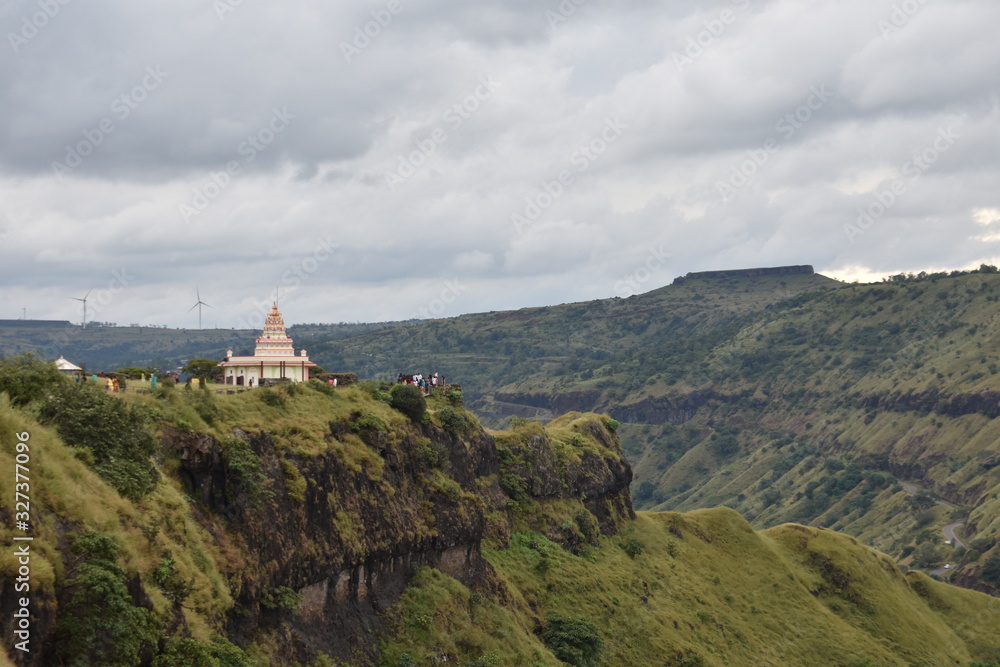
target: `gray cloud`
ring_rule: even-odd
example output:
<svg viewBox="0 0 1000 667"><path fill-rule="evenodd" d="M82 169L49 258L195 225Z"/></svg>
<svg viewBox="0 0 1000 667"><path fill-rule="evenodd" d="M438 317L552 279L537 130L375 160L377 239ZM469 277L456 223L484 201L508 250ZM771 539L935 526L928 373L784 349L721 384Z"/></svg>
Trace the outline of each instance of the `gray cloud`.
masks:
<svg viewBox="0 0 1000 667"><path fill-rule="evenodd" d="M623 280L642 275L641 289L653 289L690 270L804 262L845 278L927 268L960 268L1000 259L1000 236L987 211L998 210L1000 91L995 81L1000 48L990 31L1000 10L986 0L922 6L913 16L896 14L891 0L827 3L728 1L664 8L655 3L565 2L367 2L359 6L233 4L220 17L212 3L188 1L148 6L105 0L64 5L42 21L38 1L0 4L0 196L0 317L16 317L28 303L30 316L80 320L77 292L106 289L116 270L135 276L101 308L101 320L194 326L194 285L213 306L205 325L236 326L278 292L290 321L375 320L469 312L621 295ZM924 169L912 165L950 125L958 137ZM898 180L904 192L856 234L860 212L874 208Z"/></svg>

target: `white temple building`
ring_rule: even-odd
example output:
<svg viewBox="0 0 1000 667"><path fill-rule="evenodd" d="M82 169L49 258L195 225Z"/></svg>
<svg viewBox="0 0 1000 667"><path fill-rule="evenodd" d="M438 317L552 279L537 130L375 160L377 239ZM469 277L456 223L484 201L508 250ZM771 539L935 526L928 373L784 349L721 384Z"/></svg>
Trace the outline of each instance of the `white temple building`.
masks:
<svg viewBox="0 0 1000 667"><path fill-rule="evenodd" d="M227 351L227 357L219 365L223 370L225 384L242 386L260 386L261 379L270 380L288 379L292 382L302 382L309 380L309 369L318 365L309 360L305 350L296 355L293 346L293 340L287 336L282 315L275 304L266 318L262 335L257 338L254 356L233 356L232 350Z"/></svg>

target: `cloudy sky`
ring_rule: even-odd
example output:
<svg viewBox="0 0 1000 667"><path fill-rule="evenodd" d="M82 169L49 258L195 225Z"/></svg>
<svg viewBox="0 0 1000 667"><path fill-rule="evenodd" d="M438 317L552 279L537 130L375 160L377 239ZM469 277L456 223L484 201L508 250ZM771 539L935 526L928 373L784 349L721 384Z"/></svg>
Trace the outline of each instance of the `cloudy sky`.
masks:
<svg viewBox="0 0 1000 667"><path fill-rule="evenodd" d="M370 321L455 314L619 296L654 289L689 271L808 263L829 276L864 280L902 271L967 268L1000 261L1000 4L992 0L724 0L678 3L532 0L320 2L266 3L247 0L0 0L0 316L81 320L80 297L89 292L88 319L197 327L196 288L205 302L204 327L257 326L276 290L288 322Z"/></svg>

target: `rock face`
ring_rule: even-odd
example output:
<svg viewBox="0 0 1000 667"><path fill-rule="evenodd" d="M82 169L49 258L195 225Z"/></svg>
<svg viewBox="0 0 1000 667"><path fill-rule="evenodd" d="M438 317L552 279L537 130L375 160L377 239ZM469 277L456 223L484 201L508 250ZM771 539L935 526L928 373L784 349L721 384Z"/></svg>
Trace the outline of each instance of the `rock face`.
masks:
<svg viewBox="0 0 1000 667"><path fill-rule="evenodd" d="M791 266L769 267L729 270L721 270L697 272L693 272L686 274L685 279L709 278L740 277L780 276L789 275L811 275L815 273L813 266L809 265L793 265Z"/></svg>
<svg viewBox="0 0 1000 667"><path fill-rule="evenodd" d="M502 478L508 485L513 480L523 480L525 491L530 498L543 501L578 499L586 510L596 518L601 534L615 534L621 522L636 518L628 489L632 479L632 469L621 455L620 443L596 419L584 420L577 424L575 430L583 437L589 437L601 447L593 449L583 449L574 456L560 455L559 450L565 446L544 433L531 435L522 442L513 440L503 444ZM535 522L534 528L548 534L552 539L565 542L555 526Z"/></svg>
<svg viewBox="0 0 1000 667"><path fill-rule="evenodd" d="M376 661L379 638L388 627L384 613L395 603L419 568L431 566L478 590L496 589L494 571L481 554L481 542L486 534L505 540L510 534L509 499L498 483L500 468L494 439L477 426L456 434L431 424L413 427L405 434L355 428L351 422L332 423L326 439L332 446L324 454L304 458L281 451L269 433L233 433L256 454L272 497L254 502L240 486L238 474L226 461L226 444L204 435L168 431L164 437L165 448L180 455L180 475L189 493L206 509L204 525L221 540L239 543L244 563L228 575L239 613L231 614L226 634L239 645L268 632L290 660L311 661L319 651L356 665ZM623 458L588 453L556 482L550 442L529 444L535 455L525 475L541 481L529 493L539 501L559 497L583 498L605 532L615 531L617 521L634 516L628 489L632 471ZM268 593L280 587L292 588L302 596L295 612L267 607ZM337 452L337 443L360 436L371 453L368 458L345 462ZM617 448L617 439L598 426L589 435ZM489 515L507 517L499 526L486 520Z"/></svg>

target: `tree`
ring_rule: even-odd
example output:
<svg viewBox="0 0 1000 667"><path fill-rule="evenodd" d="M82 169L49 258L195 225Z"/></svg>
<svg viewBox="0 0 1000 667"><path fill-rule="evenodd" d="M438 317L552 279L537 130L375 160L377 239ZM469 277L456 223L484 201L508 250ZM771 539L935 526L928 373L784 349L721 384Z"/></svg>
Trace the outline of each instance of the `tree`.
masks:
<svg viewBox="0 0 1000 667"><path fill-rule="evenodd" d="M401 412L415 422L420 422L426 412L426 400L419 388L413 385L399 384L393 387L390 392L390 406Z"/></svg>
<svg viewBox="0 0 1000 667"><path fill-rule="evenodd" d="M62 605L57 625L57 640L60 652L70 665L98 664L112 666L123 666L137 664L155 650L160 633L160 624L149 610L134 605L128 589L126 572L118 564L119 547L111 536L90 530L77 538L72 547L73 553L84 559L76 569L75 576L66 582L66 589L73 592L68 601Z"/></svg>
<svg viewBox="0 0 1000 667"><path fill-rule="evenodd" d="M209 380L214 380L221 377L222 373L217 361L212 359L191 359L181 370L192 375L202 381Z"/></svg>

